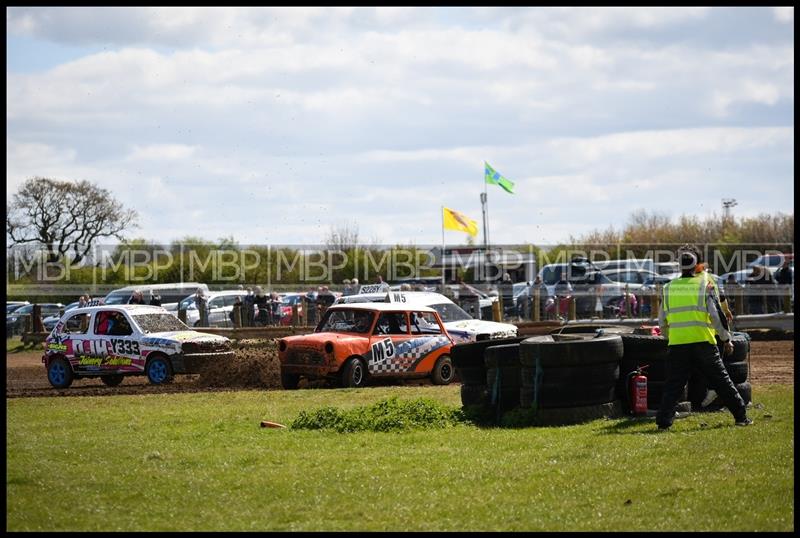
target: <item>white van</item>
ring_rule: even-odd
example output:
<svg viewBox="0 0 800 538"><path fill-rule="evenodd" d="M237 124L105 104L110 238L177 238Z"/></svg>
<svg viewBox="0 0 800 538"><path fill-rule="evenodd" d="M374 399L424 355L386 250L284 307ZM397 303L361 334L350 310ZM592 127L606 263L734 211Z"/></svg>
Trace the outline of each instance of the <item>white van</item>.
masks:
<svg viewBox="0 0 800 538"><path fill-rule="evenodd" d="M145 284L133 286L129 286L115 290L106 295L103 301L103 305L110 305L127 304L133 292L137 290L142 292L145 303L149 303L151 290L155 296L155 294L159 295L161 299L161 306L166 308L173 303L177 303L190 294L194 294L198 288L203 289L206 295L210 291L206 284L191 282L185 282L183 283Z"/></svg>
<svg viewBox="0 0 800 538"><path fill-rule="evenodd" d="M333 304L346 304L364 302L393 302L430 307L437 311L447 331L456 343L488 339L509 338L517 335L517 329L516 325L472 318L469 314L447 297L441 294L432 292L394 291L384 292L363 293L339 297Z"/></svg>

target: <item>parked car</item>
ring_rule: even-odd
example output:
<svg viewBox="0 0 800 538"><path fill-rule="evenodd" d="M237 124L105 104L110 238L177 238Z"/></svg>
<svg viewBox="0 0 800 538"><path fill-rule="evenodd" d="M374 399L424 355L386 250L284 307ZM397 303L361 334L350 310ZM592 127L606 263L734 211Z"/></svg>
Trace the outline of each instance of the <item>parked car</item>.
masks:
<svg viewBox="0 0 800 538"><path fill-rule="evenodd" d="M18 308L22 306L30 304L28 301L7 301L7 315L9 314Z"/></svg>
<svg viewBox="0 0 800 538"><path fill-rule="evenodd" d="M625 285L621 283L613 281L601 271L597 270L591 262L580 260L568 263L548 264L542 267L539 272L539 276L547 287L549 296L554 297L556 284L564 276L573 288L573 297L575 297L576 315L581 316L592 315L596 310L597 294L599 290L602 309L611 308L619 302L624 293Z"/></svg>
<svg viewBox="0 0 800 538"><path fill-rule="evenodd" d="M655 263L655 267L654 271L662 275L680 275L680 266L679 262L659 262Z"/></svg>
<svg viewBox="0 0 800 538"><path fill-rule="evenodd" d="M42 358L50 384L56 388L68 388L75 378L100 378L107 386L118 386L126 376L146 375L150 383L158 385L170 382L175 374L198 373L207 363L232 360L234 355L229 338L193 331L161 307L145 305L119 305L76 308L64 314L45 341L45 352Z"/></svg>
<svg viewBox="0 0 800 538"><path fill-rule="evenodd" d="M20 334L24 328L25 316L33 313L34 304L23 305L7 314L7 338L16 334ZM55 314L58 314L64 305L60 303L38 303L41 307L41 314L42 318Z"/></svg>
<svg viewBox="0 0 800 538"><path fill-rule="evenodd" d="M334 304L350 304L368 302L391 302L429 307L437 311L449 334L457 343L488 339L496 339L513 337L517 335L517 327L512 324L475 319L447 297L435 292L417 292L411 291L393 292L363 293L338 298Z"/></svg>
<svg viewBox="0 0 800 538"><path fill-rule="evenodd" d="M102 302L104 305L127 304L133 292L137 290L143 293L145 302L150 301L149 292L158 293L161 298L161 306L165 306L171 303L175 303L180 301L190 293L194 294L198 288L203 289L206 295L209 291L208 285L194 282L184 282L182 283L150 284L145 284L134 286L128 286L113 291L106 295Z"/></svg>
<svg viewBox="0 0 800 538"><path fill-rule="evenodd" d="M297 305L298 317L303 315L304 302L303 300L306 295L305 293L295 292L291 293L285 293L279 294L282 303L281 306L281 316L280 325L291 325L293 313L293 306Z"/></svg>
<svg viewBox="0 0 800 538"><path fill-rule="evenodd" d="M233 327L233 323L230 318L230 314L233 308L237 296L243 300L247 293L245 290L232 290L205 292L206 297L208 301L208 323L210 327ZM186 324L191 327L197 327L200 321L199 312L195 303L195 290L192 294L181 299L176 309L168 311L177 317L177 310L182 309L186 310Z"/></svg>
<svg viewBox="0 0 800 538"><path fill-rule="evenodd" d="M431 308L407 303L358 303L334 305L328 308L314 333L307 335L286 337L279 340L278 345L282 384L285 389L297 389L301 375L311 379L335 379L344 387L364 387L371 378L413 378L430 377L434 384L448 384L453 380L454 372L449 353L454 342L447 332L437 311Z"/></svg>
<svg viewBox="0 0 800 538"><path fill-rule="evenodd" d="M615 282L619 282L623 284L627 284L630 291L635 292L639 290L648 279L653 280L661 276L657 272L641 269L642 270L628 269L618 269L616 270L604 270L601 272Z"/></svg>
<svg viewBox="0 0 800 538"><path fill-rule="evenodd" d="M49 332L53 329L61 317L61 312L46 317L42 320L45 330ZM64 307L63 312L65 313L77 307L79 303L78 302L74 302Z"/></svg>
<svg viewBox="0 0 800 538"><path fill-rule="evenodd" d="M751 268L756 265L765 266L773 273L782 265L785 259L787 259L791 262L793 262L793 253L782 253L772 252L774 253L765 254L760 256L753 261L747 264L747 268Z"/></svg>
<svg viewBox="0 0 800 538"><path fill-rule="evenodd" d="M656 268L654 261L651 259L639 259L627 258L629 259L605 260L599 260L592 263L594 269L602 271L621 270L645 270L655 272Z"/></svg>

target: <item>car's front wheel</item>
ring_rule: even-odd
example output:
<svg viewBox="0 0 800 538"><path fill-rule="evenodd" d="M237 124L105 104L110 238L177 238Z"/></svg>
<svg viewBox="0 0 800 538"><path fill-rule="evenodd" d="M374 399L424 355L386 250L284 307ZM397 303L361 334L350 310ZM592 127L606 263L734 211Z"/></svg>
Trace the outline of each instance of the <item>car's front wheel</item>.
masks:
<svg viewBox="0 0 800 538"><path fill-rule="evenodd" d="M173 378L173 373L170 361L165 356L154 356L148 361L145 369L147 377L151 384L157 385L164 384L171 382Z"/></svg>
<svg viewBox="0 0 800 538"><path fill-rule="evenodd" d="M357 388L363 387L366 385L367 373L363 360L357 357L349 359L342 371L341 385L344 387Z"/></svg>
<svg viewBox="0 0 800 538"><path fill-rule="evenodd" d="M48 380L54 388L68 388L72 383L74 378L74 374L70 365L65 359L60 357L52 360L50 362L47 370Z"/></svg>

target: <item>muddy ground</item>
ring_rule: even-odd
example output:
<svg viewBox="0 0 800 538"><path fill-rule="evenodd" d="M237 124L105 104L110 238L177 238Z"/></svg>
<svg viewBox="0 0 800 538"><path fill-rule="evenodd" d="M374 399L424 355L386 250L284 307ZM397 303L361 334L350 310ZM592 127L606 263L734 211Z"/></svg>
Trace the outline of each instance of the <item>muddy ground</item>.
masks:
<svg viewBox="0 0 800 538"><path fill-rule="evenodd" d="M239 390L244 389L280 389L279 365L275 340L243 340L238 343L234 362L219 368L211 368L201 374L187 375L177 375L171 384L159 386L150 385L144 376L126 377L122 384L116 387L106 387L98 378L76 380L69 389L54 389L48 383L44 366L41 361L42 351L22 351L7 354L6 380L6 398L53 396L90 396L124 394L141 394ZM751 346L751 364L750 381L754 386L769 384L794 384L794 340L776 341L752 341Z"/></svg>

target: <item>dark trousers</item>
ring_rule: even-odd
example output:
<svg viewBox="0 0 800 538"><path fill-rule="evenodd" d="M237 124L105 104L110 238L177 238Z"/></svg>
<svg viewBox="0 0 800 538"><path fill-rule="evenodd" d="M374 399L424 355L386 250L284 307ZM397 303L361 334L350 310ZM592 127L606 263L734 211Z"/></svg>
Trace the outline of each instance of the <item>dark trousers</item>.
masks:
<svg viewBox="0 0 800 538"><path fill-rule="evenodd" d="M664 386L661 404L656 417L656 422L659 426L668 427L672 425L678 401L689 378L693 365L700 369L707 379L709 387L715 390L722 399L725 405L737 421L742 420L746 417L746 406L726 370L717 347L707 342L695 343L669 346L669 355L667 363L667 378Z"/></svg>

